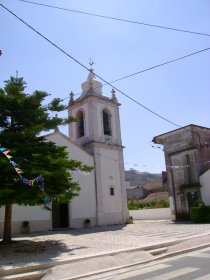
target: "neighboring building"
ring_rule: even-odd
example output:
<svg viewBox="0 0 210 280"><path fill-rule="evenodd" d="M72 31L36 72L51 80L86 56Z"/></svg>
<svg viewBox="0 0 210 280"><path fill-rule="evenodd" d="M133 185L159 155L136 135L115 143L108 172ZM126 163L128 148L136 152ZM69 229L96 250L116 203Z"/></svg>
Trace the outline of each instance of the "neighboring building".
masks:
<svg viewBox="0 0 210 280"><path fill-rule="evenodd" d="M126 189L127 193L127 197L129 198L140 199L144 198L144 194L143 187L141 186L130 186L130 187Z"/></svg>
<svg viewBox="0 0 210 280"><path fill-rule="evenodd" d="M174 219L189 219L189 210L198 199L202 199L206 204L210 204L210 186L209 182L210 152L210 129L192 124L169 132L158 136L154 137L153 142L157 144L162 144L164 147L165 158L167 174L167 183L169 187L169 195L170 205Z"/></svg>
<svg viewBox="0 0 210 280"><path fill-rule="evenodd" d="M163 184L160 182L150 182L152 183L148 183L143 186L144 197L151 193L158 192L162 191L163 189Z"/></svg>
<svg viewBox="0 0 210 280"><path fill-rule="evenodd" d="M84 174L78 171L73 172L74 179L79 182L81 188L80 195L74 198L71 203L55 205L51 211L47 212L39 207L35 207L15 206L15 212L13 216L13 232L19 232L22 221L27 220L30 222L31 231L66 227L77 228L84 227L84 223L89 220L92 226L118 224L122 224L126 222L129 215L127 205L126 187L124 169L123 150L120 125L119 108L120 104L118 103L113 90L111 99L102 95L102 84L96 80L92 68L87 79L82 85L82 94L78 99L74 100L73 92L69 95L71 96L68 108L68 115L76 117L77 121L69 124L69 137L59 132L58 129L53 133L46 135L46 139L53 142L59 146L66 146L71 159L82 161L85 165L95 166L95 169L89 174ZM4 209L0 207L0 233L3 229L3 221Z"/></svg>
<svg viewBox="0 0 210 280"><path fill-rule="evenodd" d="M153 201L157 202L164 201L168 202L169 200L169 193L165 191L160 191L158 192L154 192L147 195L142 201L143 202L155 202Z"/></svg>
<svg viewBox="0 0 210 280"><path fill-rule="evenodd" d="M126 189L127 193L127 197L133 199L139 199L143 201L151 201L168 200L168 189L165 183L166 182L151 182L141 186L131 186Z"/></svg>
<svg viewBox="0 0 210 280"><path fill-rule="evenodd" d="M202 174L201 173L200 179L200 183L202 187L201 189L202 191L202 199L205 204L206 205L210 205L210 167L207 171ZM209 166L210 164L210 159L209 161Z"/></svg>

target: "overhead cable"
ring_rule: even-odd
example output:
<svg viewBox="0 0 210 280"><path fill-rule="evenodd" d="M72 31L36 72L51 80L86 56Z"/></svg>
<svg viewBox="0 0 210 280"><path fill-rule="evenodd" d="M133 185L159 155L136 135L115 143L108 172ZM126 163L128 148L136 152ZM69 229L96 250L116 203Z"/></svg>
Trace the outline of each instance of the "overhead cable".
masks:
<svg viewBox="0 0 210 280"><path fill-rule="evenodd" d="M154 69L157 68L161 67L168 64L181 60L189 57L200 53L205 51L210 50L210 48L206 48L186 55L181 57L170 60L171 61L164 62L160 64L155 65L150 67L136 72L122 77L115 80L111 81L108 83L107 82L104 84L102 85L104 86L106 85L110 83L113 83L126 79L137 75ZM93 88L94 89L96 89L102 86L98 86ZM75 94L78 95L82 93L80 93Z"/></svg>
<svg viewBox="0 0 210 280"><path fill-rule="evenodd" d="M120 21L135 24L147 26L157 28L163 29L180 32L188 33L196 35L209 36L210 36L210 34L199 32L192 31L176 28L152 24L131 20L120 18L113 17L104 15L91 13L83 11L75 10L62 7L44 4L31 1L23 0L18 0L18 1L36 5L62 10L69 12L77 13L85 15L91 16L108 19L111 20Z"/></svg>
<svg viewBox="0 0 210 280"><path fill-rule="evenodd" d="M0 6L1 6L11 14L14 16L32 30L44 39L49 43L59 50L71 59L88 71L90 71L90 69L73 57L60 47L54 43L49 39L42 34L15 14L10 10L7 8L2 4L0 4ZM152 110L139 102L122 91L114 86L109 82L108 82L100 76L94 72L95 76L110 86L135 103L148 111L153 114L171 124L177 127L181 128L181 126L171 121ZM206 48L206 49L199 51L200 52L205 51L210 49L210 48Z"/></svg>

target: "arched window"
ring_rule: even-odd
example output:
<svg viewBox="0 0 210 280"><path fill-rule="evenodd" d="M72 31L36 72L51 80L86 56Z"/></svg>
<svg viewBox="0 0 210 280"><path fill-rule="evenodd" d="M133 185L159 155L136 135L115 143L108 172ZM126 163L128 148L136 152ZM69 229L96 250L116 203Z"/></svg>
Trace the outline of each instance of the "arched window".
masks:
<svg viewBox="0 0 210 280"><path fill-rule="evenodd" d="M79 111L78 115L77 113L77 137L79 138L83 136L84 136L84 115L82 111Z"/></svg>
<svg viewBox="0 0 210 280"><path fill-rule="evenodd" d="M104 135L108 135L111 136L111 122L109 113L105 110L103 110L103 123Z"/></svg>

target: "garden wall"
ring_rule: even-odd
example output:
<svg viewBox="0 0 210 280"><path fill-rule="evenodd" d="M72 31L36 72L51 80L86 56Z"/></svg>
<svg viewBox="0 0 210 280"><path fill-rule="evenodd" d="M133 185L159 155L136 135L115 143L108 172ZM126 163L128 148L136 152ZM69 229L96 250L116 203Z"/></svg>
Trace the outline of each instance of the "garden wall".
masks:
<svg viewBox="0 0 210 280"><path fill-rule="evenodd" d="M171 219L172 217L170 208L158 208L154 209L149 209L133 210L129 210L129 215L133 217L134 220L149 220L166 219Z"/></svg>

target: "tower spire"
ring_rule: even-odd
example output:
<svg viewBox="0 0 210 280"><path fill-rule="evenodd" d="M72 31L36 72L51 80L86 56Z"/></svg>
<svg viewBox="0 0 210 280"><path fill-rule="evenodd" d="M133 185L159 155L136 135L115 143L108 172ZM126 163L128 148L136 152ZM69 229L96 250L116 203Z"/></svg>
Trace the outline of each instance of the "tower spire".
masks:
<svg viewBox="0 0 210 280"><path fill-rule="evenodd" d="M82 97L89 95L94 95L101 96L102 94L102 83L96 80L96 77L93 68L93 64L95 64L95 62L90 57L89 63L90 67L88 76L86 81L82 83L81 87L82 87L83 94Z"/></svg>

